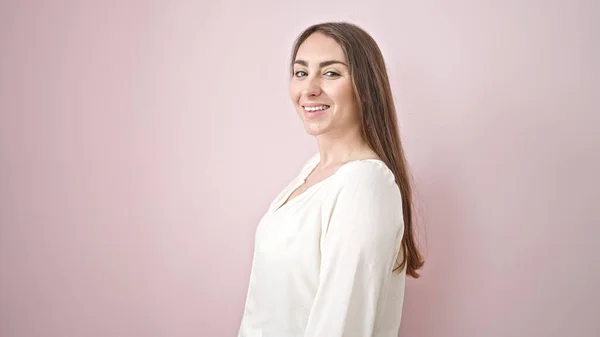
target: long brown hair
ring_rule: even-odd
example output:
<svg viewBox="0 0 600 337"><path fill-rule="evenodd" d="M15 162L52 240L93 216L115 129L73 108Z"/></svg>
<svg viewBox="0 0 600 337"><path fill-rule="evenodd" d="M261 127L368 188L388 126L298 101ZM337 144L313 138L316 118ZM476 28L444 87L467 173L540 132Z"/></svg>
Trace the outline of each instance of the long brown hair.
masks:
<svg viewBox="0 0 600 337"><path fill-rule="evenodd" d="M394 174L396 182L401 192L404 224L405 228L401 245L403 259L394 270L397 271L406 268L406 273L414 278L420 277L416 271L423 267L424 262L415 242L413 224L413 207L411 185L407 164L400 138L395 106L383 56L375 40L365 31L356 25L344 22L328 22L314 25L306 29L299 35L294 44L290 68L293 74L293 65L300 45L313 33L321 33L334 39L340 44L348 60L356 100L358 104L363 138Z"/></svg>

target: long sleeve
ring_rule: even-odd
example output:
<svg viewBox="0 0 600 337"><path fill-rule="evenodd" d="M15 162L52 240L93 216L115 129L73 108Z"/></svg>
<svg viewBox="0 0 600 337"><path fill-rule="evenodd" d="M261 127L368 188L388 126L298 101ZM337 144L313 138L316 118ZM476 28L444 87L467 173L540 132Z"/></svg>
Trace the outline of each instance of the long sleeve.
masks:
<svg viewBox="0 0 600 337"><path fill-rule="evenodd" d="M380 313L381 304L392 281L392 274L400 247L400 241L404 230L401 205L401 197L392 173L380 163L366 162L358 162L340 174L339 187L332 205L330 220L322 232L320 278L317 292L310 312L304 337L371 337Z"/></svg>

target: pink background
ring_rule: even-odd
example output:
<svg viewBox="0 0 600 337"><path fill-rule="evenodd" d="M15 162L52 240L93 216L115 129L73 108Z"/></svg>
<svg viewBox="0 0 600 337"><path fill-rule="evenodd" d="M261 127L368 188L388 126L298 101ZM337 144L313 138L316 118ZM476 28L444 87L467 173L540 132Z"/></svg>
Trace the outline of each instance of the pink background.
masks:
<svg viewBox="0 0 600 337"><path fill-rule="evenodd" d="M329 20L347 20L360 24L375 36L387 59L405 144L416 181L420 235L428 260L421 279L408 281L401 337L600 336L600 211L600 136L599 1L262 1L136 1L1 1L0 8L0 337L59 336L235 336L246 291L255 226L267 205L316 148L313 139L305 135L288 98L286 65L294 37L309 24Z"/></svg>

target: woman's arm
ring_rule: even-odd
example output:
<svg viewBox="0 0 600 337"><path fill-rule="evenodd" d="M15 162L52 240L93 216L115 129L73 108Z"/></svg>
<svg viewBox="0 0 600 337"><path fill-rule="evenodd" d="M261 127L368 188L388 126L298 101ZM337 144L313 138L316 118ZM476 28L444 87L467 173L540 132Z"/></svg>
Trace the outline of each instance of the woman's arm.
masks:
<svg viewBox="0 0 600 337"><path fill-rule="evenodd" d="M400 192L395 184L393 175L377 163L358 162L343 174L329 224L323 233L320 278L320 283L308 321L305 337L371 337L375 326L380 299L386 294L400 247L400 242L404 228L403 223Z"/></svg>

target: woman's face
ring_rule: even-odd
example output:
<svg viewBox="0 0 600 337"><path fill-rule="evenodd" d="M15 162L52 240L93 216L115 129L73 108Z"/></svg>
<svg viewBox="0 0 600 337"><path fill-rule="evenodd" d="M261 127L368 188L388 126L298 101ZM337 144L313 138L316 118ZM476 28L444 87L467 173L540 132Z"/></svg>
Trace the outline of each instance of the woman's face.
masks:
<svg viewBox="0 0 600 337"><path fill-rule="evenodd" d="M355 99L347 60L344 52L339 44L332 38L320 33L314 33L305 40L299 48L293 66L294 71L290 84L290 96L302 121L307 132L315 136L334 131L338 133L354 128L359 124L358 108Z"/></svg>

